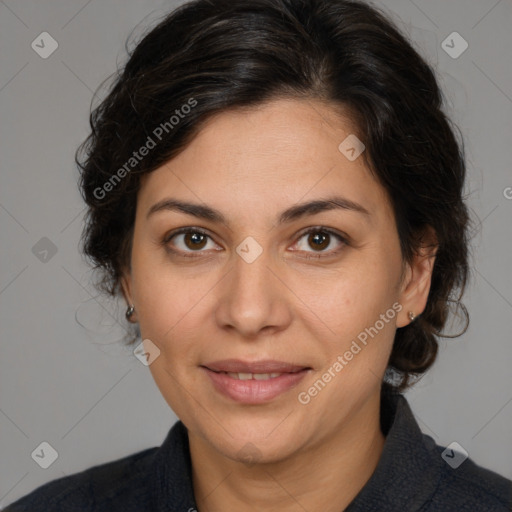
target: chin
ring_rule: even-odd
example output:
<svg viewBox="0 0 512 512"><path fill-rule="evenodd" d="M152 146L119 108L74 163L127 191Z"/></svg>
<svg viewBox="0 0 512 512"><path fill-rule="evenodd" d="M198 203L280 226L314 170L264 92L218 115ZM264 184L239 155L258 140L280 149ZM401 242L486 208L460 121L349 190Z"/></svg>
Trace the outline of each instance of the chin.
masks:
<svg viewBox="0 0 512 512"><path fill-rule="evenodd" d="M213 433L211 429L212 421L208 422L202 430L202 434L215 449L226 457L238 462L243 462L249 466L253 464L278 462L287 458L300 448L305 442L303 425L286 424L287 420L283 421L287 414L259 421L255 419L248 424L247 418L242 422L230 421L218 426Z"/></svg>

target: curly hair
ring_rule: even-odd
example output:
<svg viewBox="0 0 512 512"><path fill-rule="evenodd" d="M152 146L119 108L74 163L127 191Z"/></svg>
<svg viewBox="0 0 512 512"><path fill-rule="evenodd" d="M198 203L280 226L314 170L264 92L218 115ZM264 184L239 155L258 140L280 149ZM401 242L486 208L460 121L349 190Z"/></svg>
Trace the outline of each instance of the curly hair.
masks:
<svg viewBox="0 0 512 512"><path fill-rule="evenodd" d="M120 278L129 266L137 197L141 176L158 168L181 152L193 139L209 116L231 109L254 106L276 98L316 99L350 111L366 148L364 157L369 169L388 193L395 215L403 261L410 261L422 243L421 234L430 226L437 237L437 250L426 310L411 324L397 329L387 370L396 370L402 378L392 387L400 392L411 385L411 378L425 372L436 360L440 333L447 321L450 303L459 304L468 278L468 212L463 199L465 172L464 144L455 137L455 124L442 112L443 98L432 68L411 45L386 13L361 1L331 0L197 0L181 5L140 38L123 69L119 69L107 96L90 114L91 133L78 149L75 158L80 171L80 191L88 207L81 243L83 252L99 275L97 289L115 297L121 293Z"/></svg>

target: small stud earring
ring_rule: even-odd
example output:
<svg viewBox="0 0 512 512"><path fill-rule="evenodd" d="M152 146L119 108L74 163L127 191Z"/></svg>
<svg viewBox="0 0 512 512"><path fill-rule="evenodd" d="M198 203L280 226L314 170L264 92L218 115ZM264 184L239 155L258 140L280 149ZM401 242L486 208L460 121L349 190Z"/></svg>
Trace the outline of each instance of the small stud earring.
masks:
<svg viewBox="0 0 512 512"><path fill-rule="evenodd" d="M125 314L127 319L129 319L133 314L135 310L134 306L132 303L127 309Z"/></svg>
<svg viewBox="0 0 512 512"><path fill-rule="evenodd" d="M414 320L416 317L412 311L409 311L408 314L408 316L411 322L414 321Z"/></svg>

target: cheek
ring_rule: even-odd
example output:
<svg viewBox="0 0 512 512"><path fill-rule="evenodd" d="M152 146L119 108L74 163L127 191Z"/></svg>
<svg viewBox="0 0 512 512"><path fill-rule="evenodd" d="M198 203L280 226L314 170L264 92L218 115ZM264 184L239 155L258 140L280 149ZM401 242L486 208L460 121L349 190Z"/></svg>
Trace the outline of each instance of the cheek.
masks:
<svg viewBox="0 0 512 512"><path fill-rule="evenodd" d="M212 318L214 305L215 281L214 276L200 275L193 277L185 277L167 265L155 266L146 265L137 269L134 264L134 281L137 299L137 318L143 339L150 338L159 348L163 357L158 362L165 363L165 367L175 372L184 371L197 360L197 352L201 350L201 342L210 331L204 327L207 320Z"/></svg>
<svg viewBox="0 0 512 512"><path fill-rule="evenodd" d="M137 302L136 306L138 322L143 336L160 338L176 324L186 314L188 302L194 301L194 286L183 286L183 280L178 271L174 270L167 257L163 248L157 246L143 236L137 236L137 232L134 239L132 255L132 284L134 296Z"/></svg>
<svg viewBox="0 0 512 512"><path fill-rule="evenodd" d="M360 258L343 272L338 272L322 282L322 286L316 288L316 293L309 287L308 304L316 314L315 324L319 327L312 330L318 333L324 333L326 324L329 328L328 337L323 339L322 344L325 351L325 370L329 369L341 356L343 369L338 371L332 370L339 378L333 380L339 383L346 392L346 387L373 385L368 379L378 380L378 376L384 371L391 350L396 329L397 309L401 308L397 302L396 283L399 276L399 267L395 268L394 257L378 257L372 258ZM331 390L336 394L345 392L334 383Z"/></svg>
<svg viewBox="0 0 512 512"><path fill-rule="evenodd" d="M325 276L321 279L297 281L297 289L301 291L301 296L306 298L305 302L319 317L337 333L352 336L356 335L357 331L374 323L387 309L391 307L396 298L396 281L398 277L390 262L374 261L363 261L363 258L356 258L360 261L355 261L344 270Z"/></svg>
<svg viewBox="0 0 512 512"><path fill-rule="evenodd" d="M190 326L186 327L191 321L196 327L198 322L194 322L194 309L200 301L201 296L193 293L183 293L183 286L176 286L176 283L159 281L157 286L151 286L147 280L144 284L145 293L141 293L141 303L138 308L138 320L142 336L152 339L160 346L165 349L171 345L175 346L183 337L184 331L189 330Z"/></svg>

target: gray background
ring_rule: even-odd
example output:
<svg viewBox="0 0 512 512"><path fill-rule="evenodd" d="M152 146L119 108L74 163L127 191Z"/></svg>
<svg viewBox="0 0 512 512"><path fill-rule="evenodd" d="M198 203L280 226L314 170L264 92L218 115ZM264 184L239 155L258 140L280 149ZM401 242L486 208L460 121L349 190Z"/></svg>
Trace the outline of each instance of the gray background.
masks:
<svg viewBox="0 0 512 512"><path fill-rule="evenodd" d="M124 42L134 27L137 36L179 2L155 0L66 0L0 0L0 107L1 181L0 204L1 240L0 302L1 320L0 397L0 508L47 481L160 444L176 418L161 396L147 368L119 342L125 305L112 303L97 295L92 285L92 274L77 250L85 210L76 187L77 172L73 160L75 148L88 135L88 113L93 90L125 60ZM473 279L464 299L473 322L463 338L442 341L439 362L407 395L423 431L445 446L456 440L475 461L512 479L512 274L509 267L512 244L512 155L511 146L512 76L510 67L512 6L510 0L451 1L437 0L387 0L381 3L437 71L448 102L446 109L464 133L467 153L469 205L480 220L473 242ZM58 459L47 469L40 468L30 455L42 441L48 442L58 451ZM60 46L48 59L42 59L30 46L41 32L48 31ZM443 40L455 30L470 44L467 50L455 60L442 49ZM45 256L36 245L45 236L58 250Z"/></svg>

